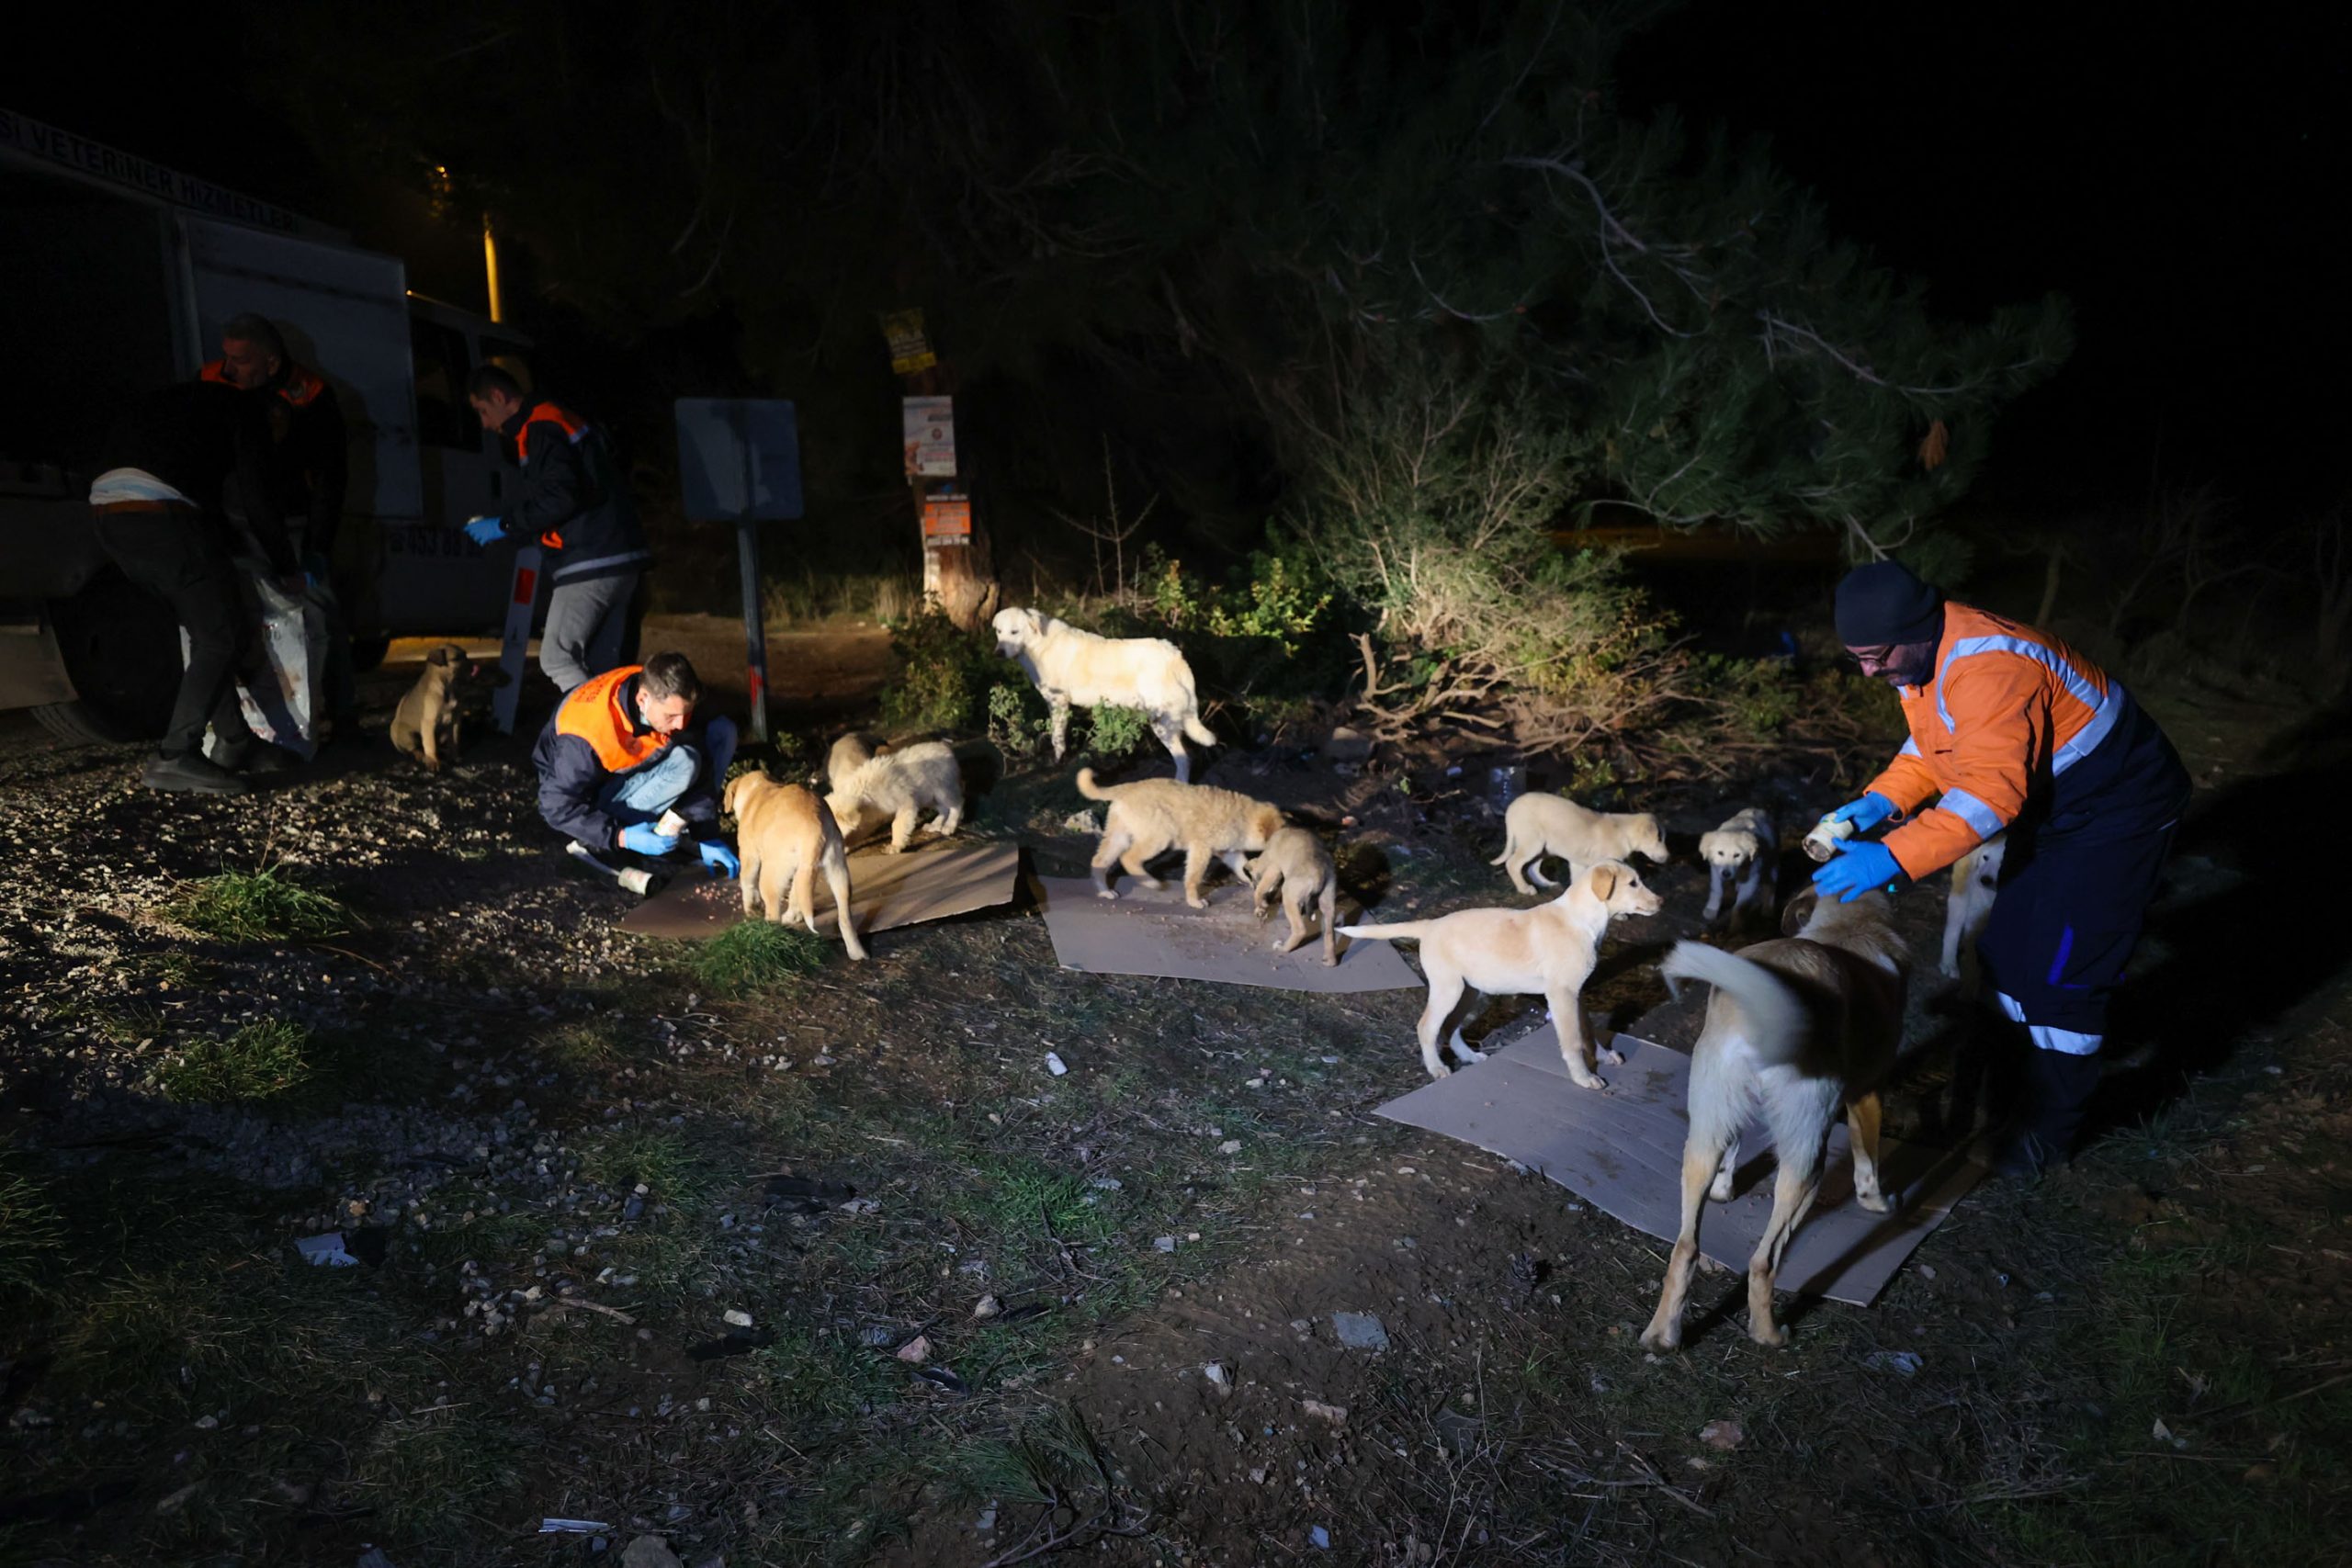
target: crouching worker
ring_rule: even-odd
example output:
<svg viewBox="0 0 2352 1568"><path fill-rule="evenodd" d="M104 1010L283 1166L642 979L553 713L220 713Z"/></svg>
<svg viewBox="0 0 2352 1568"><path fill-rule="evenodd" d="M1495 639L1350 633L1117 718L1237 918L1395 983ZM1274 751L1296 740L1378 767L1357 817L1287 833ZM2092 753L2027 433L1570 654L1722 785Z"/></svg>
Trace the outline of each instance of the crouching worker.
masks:
<svg viewBox="0 0 2352 1568"><path fill-rule="evenodd" d="M687 733L702 688L686 657L665 651L640 666L624 666L588 679L560 701L534 748L540 810L547 823L593 854L622 849L658 859L692 839L702 863L714 875L737 876L740 862L718 836L719 794L738 741L735 725L726 717L714 718L698 737Z"/></svg>
<svg viewBox="0 0 2352 1568"><path fill-rule="evenodd" d="M1837 632L1865 674L1895 686L1911 737L1861 797L1832 814L1861 834L1886 821L1897 824L1878 842L1849 837L1813 880L1823 896L1849 899L1871 888L1922 879L2006 829L2007 845L1995 906L1977 944L1982 971L2016 1034L2022 1101L1994 1157L1997 1172L2026 1177L2071 1157L2099 1070L2109 997L2124 976L2191 784L2163 730L2109 674L2052 636L1943 597L1898 563L1883 560L1850 571L1836 591Z"/></svg>

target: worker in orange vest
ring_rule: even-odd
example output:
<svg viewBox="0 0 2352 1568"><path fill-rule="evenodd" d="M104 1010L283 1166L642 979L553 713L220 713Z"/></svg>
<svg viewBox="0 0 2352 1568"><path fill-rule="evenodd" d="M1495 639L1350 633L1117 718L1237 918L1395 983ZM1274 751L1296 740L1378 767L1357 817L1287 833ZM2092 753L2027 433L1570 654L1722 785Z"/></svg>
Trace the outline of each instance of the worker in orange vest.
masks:
<svg viewBox="0 0 2352 1568"><path fill-rule="evenodd" d="M2191 786L2187 772L2164 732L2111 676L2053 636L1944 597L1899 563L1881 560L1849 571L1836 590L1838 635L1866 675L1887 681L1899 695L1911 737L1860 797L1831 814L1856 830L1813 879L1822 896L1849 899L1869 889L1920 880L2000 832L2007 835L1996 901L1977 944L1980 963L2001 1012L2023 1032L2021 1101L1993 1154L1997 1172L2030 1177L2071 1158L2098 1075L2110 996L2124 976ZM1892 822L1883 840L1858 836Z"/></svg>
<svg viewBox="0 0 2352 1568"><path fill-rule="evenodd" d="M703 689L688 659L664 651L639 666L622 666L586 680L560 701L533 749L541 816L591 856L619 849L659 859L692 836L701 863L716 875L735 876L741 865L719 833L720 795L739 736L731 720L718 716L697 736L689 731Z"/></svg>

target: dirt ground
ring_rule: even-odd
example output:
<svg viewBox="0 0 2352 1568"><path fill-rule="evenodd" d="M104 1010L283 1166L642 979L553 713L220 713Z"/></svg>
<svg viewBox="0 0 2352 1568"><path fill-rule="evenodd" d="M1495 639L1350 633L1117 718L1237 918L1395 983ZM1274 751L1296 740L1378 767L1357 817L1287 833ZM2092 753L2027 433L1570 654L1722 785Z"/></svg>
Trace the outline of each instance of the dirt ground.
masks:
<svg viewBox="0 0 2352 1568"><path fill-rule="evenodd" d="M614 934L629 897L569 865L532 807L524 738L486 740L437 780L391 754L379 728L413 665L369 681L376 743L241 802L148 796L123 753L52 749L18 717L0 724L0 840L16 869L0 898L0 1562L352 1562L372 1542L396 1565L610 1560L650 1534L684 1563L1016 1563L1072 1551L1105 1563L2263 1563L2342 1561L2352 1450L2352 996L2341 923L2279 914L2309 865L2302 825L2352 784L2352 745L2275 692L2144 691L2200 781L2104 1092L2108 1129L2078 1165L2036 1188L1980 1187L1869 1310L1785 1299L1789 1350L1750 1344L1731 1275L1702 1276L1684 1353L1640 1349L1665 1250L1508 1162L1371 1114L1424 1079L1409 1039L1419 991L1324 998L1062 972L1028 903L874 938L864 966L824 945L746 985L687 949ZM1509 902L1478 759L1415 774L1220 749L1207 779L1340 821L1351 893L1386 910ZM1844 796L1826 769L1659 792L1678 859L1654 874L1668 912L1614 928L1590 999L1614 1028L1687 1047L1696 1006L1668 1004L1654 964L1704 900L1696 833L1758 801L1793 823ZM771 650L785 761L803 767L881 680L886 648L873 634L784 640ZM1898 1131L1944 1124L1961 1017L1932 974L1942 889L1935 884L1900 900L1917 952L1916 1065L1890 1110ZM973 805L971 832L1020 840L1042 871L1083 865L1067 770L1020 762ZM261 874L334 897L341 912L305 935L208 935L203 890ZM650 626L717 678L741 655L730 622ZM339 1229L361 1262L308 1268L293 1240ZM1541 1016L1531 998L1500 999L1477 1022L1508 1036ZM1377 1316L1385 1348L1342 1346L1340 1313Z"/></svg>

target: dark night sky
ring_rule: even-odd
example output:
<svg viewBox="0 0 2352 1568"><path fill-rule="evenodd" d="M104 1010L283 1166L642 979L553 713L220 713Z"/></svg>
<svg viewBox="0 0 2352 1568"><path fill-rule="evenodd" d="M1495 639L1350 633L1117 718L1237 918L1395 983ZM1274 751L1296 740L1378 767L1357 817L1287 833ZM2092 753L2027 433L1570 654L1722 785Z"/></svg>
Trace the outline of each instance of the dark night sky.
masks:
<svg viewBox="0 0 2352 1568"><path fill-rule="evenodd" d="M1836 223L1903 271L1930 279L1936 307L1962 313L2057 288L2075 300L2080 344L2070 369L2008 412L1979 497L1996 504L2064 506L2141 496L2155 464L2165 485L2211 480L2254 504L2290 512L2341 497L2340 434L2352 412L2341 371L2352 345L2341 246L2322 243L2352 185L2343 108L2348 73L2328 6L2209 9L2199 28L2166 30L2167 11L2039 5L1925 9L1840 1L1802 6L1695 5L1660 23L1623 56L1619 83L1630 107L1676 104L1692 125L1770 137L1781 168L1822 195ZM366 241L414 253L373 213L335 209L314 163L283 129L239 102L235 25L184 14L142 27L128 52L108 18L66 23L67 38L0 64L0 103L356 229ZM420 286L432 287L432 265L411 254ZM443 258L471 256L468 236Z"/></svg>

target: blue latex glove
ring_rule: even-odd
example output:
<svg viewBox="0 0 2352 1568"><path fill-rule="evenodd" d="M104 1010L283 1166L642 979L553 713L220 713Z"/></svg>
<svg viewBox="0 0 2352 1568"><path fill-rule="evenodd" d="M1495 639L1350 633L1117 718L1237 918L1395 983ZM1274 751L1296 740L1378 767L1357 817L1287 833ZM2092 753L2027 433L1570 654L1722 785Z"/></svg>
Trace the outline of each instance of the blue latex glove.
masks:
<svg viewBox="0 0 2352 1568"><path fill-rule="evenodd" d="M698 842L697 847L702 864L715 875L723 875L732 879L740 874L741 867L737 855L723 843L715 840Z"/></svg>
<svg viewBox="0 0 2352 1568"><path fill-rule="evenodd" d="M1892 887L1908 878L1894 855L1882 842L1848 840L1837 843L1837 855L1815 874L1812 884L1820 896L1846 903L1872 889ZM1879 800L1874 795L1865 800Z"/></svg>
<svg viewBox="0 0 2352 1568"><path fill-rule="evenodd" d="M478 516L469 521L464 526L464 532L478 546L488 547L504 536L504 524L502 518L494 516Z"/></svg>
<svg viewBox="0 0 2352 1568"><path fill-rule="evenodd" d="M681 842L678 837L660 834L652 823L639 823L623 827L619 836L619 847L641 854L655 857L666 855Z"/></svg>
<svg viewBox="0 0 2352 1568"><path fill-rule="evenodd" d="M1854 801L1842 806L1829 815L1829 819L1851 822L1857 834L1865 833L1895 815L1895 807L1893 802L1882 795L1870 793Z"/></svg>

